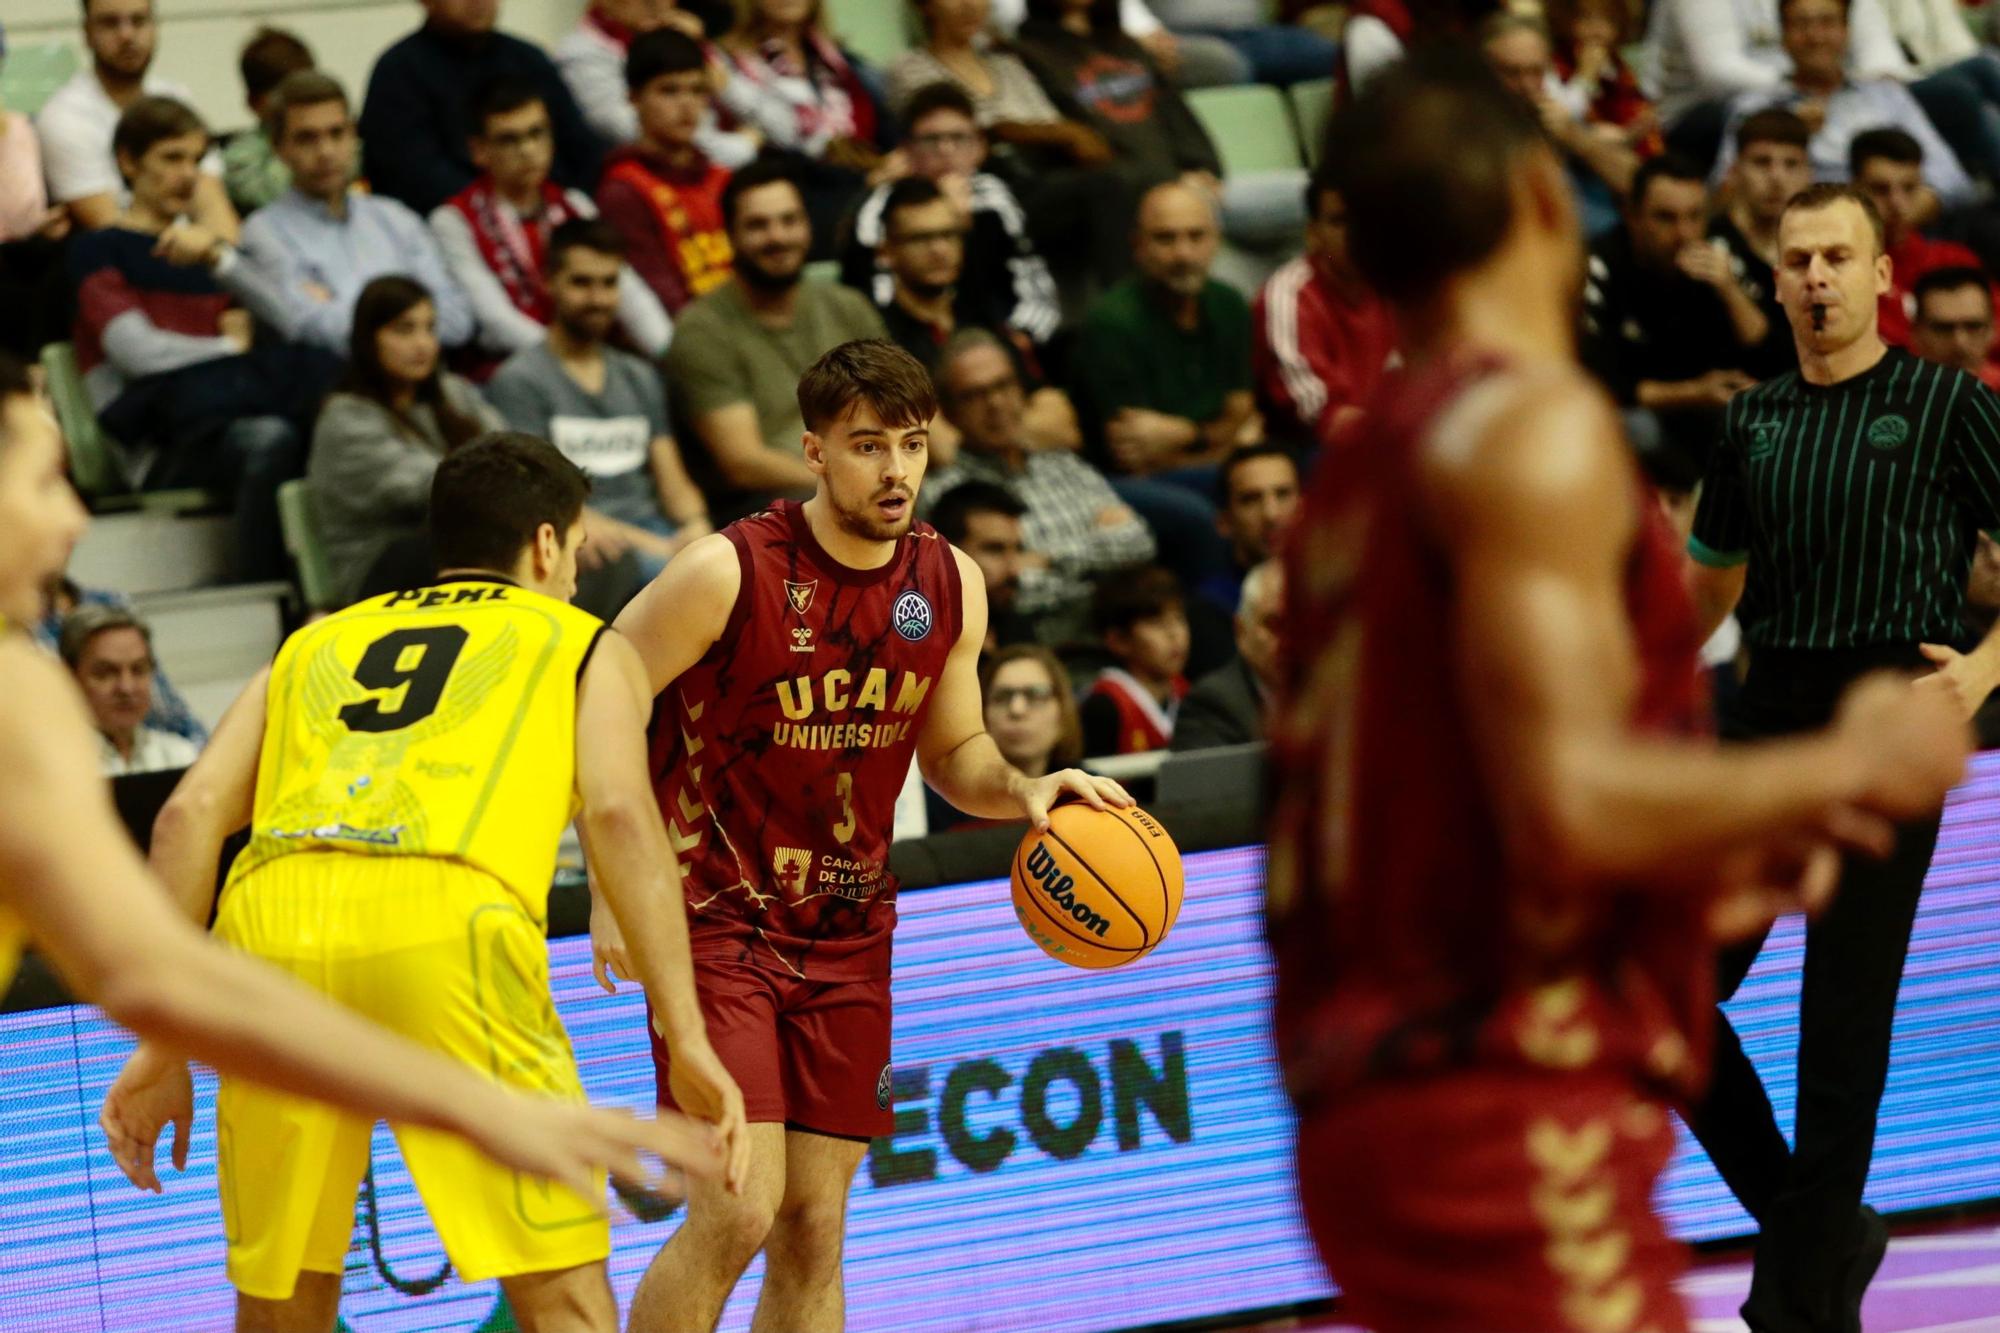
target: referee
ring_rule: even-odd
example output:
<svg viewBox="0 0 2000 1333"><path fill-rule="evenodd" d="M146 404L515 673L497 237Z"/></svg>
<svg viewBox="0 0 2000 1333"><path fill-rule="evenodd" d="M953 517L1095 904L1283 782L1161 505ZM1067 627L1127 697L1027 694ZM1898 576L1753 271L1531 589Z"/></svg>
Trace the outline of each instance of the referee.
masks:
<svg viewBox="0 0 2000 1333"><path fill-rule="evenodd" d="M1777 289L1796 342L1801 367L1739 394L1729 404L1693 526L1694 594L1709 631L1736 609L1751 653L1747 680L1722 722L1725 736L1738 739L1802 731L1827 722L1844 688L1862 673L1884 668L1924 673L1919 687L1950 690L1969 717L2000 679L2000 636L1966 645L1959 616L1979 531L2000 529L2000 398L1969 375L1885 347L1877 328L1877 299L1891 284L1880 219L1868 198L1847 186L1817 184L1793 199L1780 220ZM1900 828L1885 860L1850 859L1831 907L1808 927L1798 1049L1795 1149L1788 1150L1758 1076L1719 1008L1713 1084L1692 1125L1722 1175L1760 1227L1751 1290L1741 1314L1756 1333L1858 1333L1860 1299L1886 1248L1886 1229L1861 1203L1888 1065L1893 1012L1917 903L1939 830L1936 814ZM1763 944L1762 936L1722 955L1721 999L1734 994Z"/></svg>

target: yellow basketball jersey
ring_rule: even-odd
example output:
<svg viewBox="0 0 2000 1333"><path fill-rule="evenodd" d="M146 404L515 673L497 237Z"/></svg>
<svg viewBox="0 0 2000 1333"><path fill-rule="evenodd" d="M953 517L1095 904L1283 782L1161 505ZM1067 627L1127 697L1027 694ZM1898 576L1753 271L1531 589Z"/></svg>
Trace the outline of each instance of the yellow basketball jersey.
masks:
<svg viewBox="0 0 2000 1333"><path fill-rule="evenodd" d="M578 679L604 624L586 612L496 578L474 577L364 601L294 633L280 650L271 673L250 843L234 865L231 884L278 856L327 848L385 856L427 856L462 861L502 880L537 921L544 921L560 836L575 811L575 732Z"/></svg>

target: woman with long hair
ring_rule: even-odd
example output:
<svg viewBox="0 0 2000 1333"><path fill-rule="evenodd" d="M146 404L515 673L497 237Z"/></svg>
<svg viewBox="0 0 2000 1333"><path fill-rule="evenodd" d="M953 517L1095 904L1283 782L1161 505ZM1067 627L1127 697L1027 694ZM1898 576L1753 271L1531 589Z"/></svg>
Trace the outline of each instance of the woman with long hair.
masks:
<svg viewBox="0 0 2000 1333"><path fill-rule="evenodd" d="M310 509L331 565L340 605L357 599L373 566L393 545L402 551L422 537L432 474L447 452L503 424L470 383L442 369L432 295L418 282L397 274L371 280L358 297L352 322L347 373L324 403L316 423L306 476Z"/></svg>

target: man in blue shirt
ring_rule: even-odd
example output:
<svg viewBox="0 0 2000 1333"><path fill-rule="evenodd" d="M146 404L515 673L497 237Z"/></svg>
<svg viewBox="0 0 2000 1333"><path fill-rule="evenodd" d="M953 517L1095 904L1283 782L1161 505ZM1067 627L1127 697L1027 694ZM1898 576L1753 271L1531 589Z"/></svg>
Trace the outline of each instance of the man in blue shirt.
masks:
<svg viewBox="0 0 2000 1333"><path fill-rule="evenodd" d="M354 302L369 280L389 274L403 274L421 283L433 296L439 341L451 348L471 342L476 326L470 303L453 280L430 230L418 215L396 200L352 189L355 130L343 88L328 75L309 70L288 75L272 93L269 129L277 153L292 173L292 187L254 214L243 230L243 250L285 295L279 331L284 337L346 355Z"/></svg>

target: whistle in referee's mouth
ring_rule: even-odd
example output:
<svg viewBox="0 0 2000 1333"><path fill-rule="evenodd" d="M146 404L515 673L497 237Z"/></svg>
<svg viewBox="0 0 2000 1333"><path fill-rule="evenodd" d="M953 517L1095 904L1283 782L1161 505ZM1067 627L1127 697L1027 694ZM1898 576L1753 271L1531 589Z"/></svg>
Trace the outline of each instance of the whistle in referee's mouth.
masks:
<svg viewBox="0 0 2000 1333"><path fill-rule="evenodd" d="M1816 332L1823 332L1826 326L1828 306L1824 303L1813 303L1810 308L1813 327Z"/></svg>

